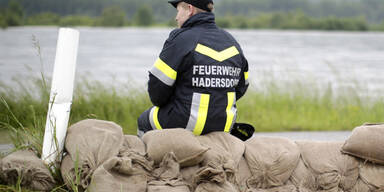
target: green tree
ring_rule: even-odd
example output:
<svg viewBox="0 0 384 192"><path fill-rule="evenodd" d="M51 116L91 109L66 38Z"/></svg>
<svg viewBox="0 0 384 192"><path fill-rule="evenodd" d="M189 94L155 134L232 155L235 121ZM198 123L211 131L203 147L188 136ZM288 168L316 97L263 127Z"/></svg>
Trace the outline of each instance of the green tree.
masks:
<svg viewBox="0 0 384 192"><path fill-rule="evenodd" d="M0 10L0 27L4 29L5 28L7 27L7 24L5 16L5 11Z"/></svg>
<svg viewBox="0 0 384 192"><path fill-rule="evenodd" d="M23 8L20 4L20 3L15 0L10 0L12 1L9 1L7 9L5 18L7 25L12 26L19 26L23 24L23 20L24 14Z"/></svg>
<svg viewBox="0 0 384 192"><path fill-rule="evenodd" d="M147 5L142 5L138 10L135 15L135 23L140 26L148 26L152 24L153 22L153 12L152 8Z"/></svg>
<svg viewBox="0 0 384 192"><path fill-rule="evenodd" d="M57 14L49 12L44 12L32 16L27 19L26 24L31 25L59 25L60 21L60 16Z"/></svg>
<svg viewBox="0 0 384 192"><path fill-rule="evenodd" d="M125 21L126 13L124 12L122 8L115 6L110 6L112 7L108 7L103 10L101 17L99 21L96 25L98 25L110 27L120 27L124 25Z"/></svg>
<svg viewBox="0 0 384 192"><path fill-rule="evenodd" d="M60 26L90 26L94 25L95 22L94 19L88 16L72 15L74 16L70 15L72 16L67 16L62 18L60 21Z"/></svg>

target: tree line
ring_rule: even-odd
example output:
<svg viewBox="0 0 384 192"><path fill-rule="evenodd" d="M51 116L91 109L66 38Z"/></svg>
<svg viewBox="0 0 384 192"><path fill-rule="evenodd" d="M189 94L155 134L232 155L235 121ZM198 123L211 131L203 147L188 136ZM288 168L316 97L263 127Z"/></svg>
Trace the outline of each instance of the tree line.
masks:
<svg viewBox="0 0 384 192"><path fill-rule="evenodd" d="M32 25L86 26L103 26L110 27L133 26L175 26L174 18L176 11L164 1L160 0L109 0L110 2L103 0L96 0L92 3L88 0L75 0L59 1L66 3L53 6L45 0L9 0L6 5L0 4L4 8L0 9L0 26L5 27L9 26ZM356 31L377 30L384 30L384 22L372 22L363 15L348 15L342 12L338 13L345 15L342 17L338 17L331 14L327 16L318 16L320 11L309 14L305 10L311 7L316 7L314 2L328 8L330 1L326 0L311 0L312 4L307 0L240 0L236 1L224 0L216 0L216 7L217 23L220 27L229 28L254 29L304 29L327 30L352 30ZM85 8L81 5L86 2L94 9ZM333 3L340 3L345 2L345 0L332 0ZM44 10L37 2L46 3ZM363 0L366 2L379 2L376 0ZM130 2L131 7L123 6L128 2ZM58 0L49 0L49 2L56 2ZM384 10L384 2L375 6L383 5ZM382 13L377 13L379 18L384 11ZM359 0L347 2L358 2ZM95 11L100 9L100 13Z"/></svg>

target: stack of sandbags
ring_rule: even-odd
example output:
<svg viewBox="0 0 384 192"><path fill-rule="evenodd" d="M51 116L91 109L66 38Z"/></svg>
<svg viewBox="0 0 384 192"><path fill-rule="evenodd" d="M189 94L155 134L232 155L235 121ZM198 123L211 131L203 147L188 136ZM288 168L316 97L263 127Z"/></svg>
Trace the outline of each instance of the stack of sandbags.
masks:
<svg viewBox="0 0 384 192"><path fill-rule="evenodd" d="M308 168L310 173L302 170L301 171L305 172L302 176L308 177L300 179L302 182L299 188L300 191L316 191L320 190L335 191L349 191L354 187L357 181L359 173L359 163L355 158L341 153L342 142L325 142L303 141L296 141L297 145L299 146L305 167Z"/></svg>
<svg viewBox="0 0 384 192"><path fill-rule="evenodd" d="M268 189L275 188L275 191L296 191L295 187L291 185L288 185L288 181L292 173L295 169L299 161L300 153L296 144L288 139L277 137L253 137L245 142L245 151L244 156L252 175L247 181L247 186L250 191L259 191L263 189Z"/></svg>
<svg viewBox="0 0 384 192"><path fill-rule="evenodd" d="M65 157L61 166L63 167L61 171L63 177L67 184L73 183L75 180L74 176L75 174L75 169L74 165L76 165L80 173L81 187L85 190L89 185L93 172L100 166L109 159L118 155L120 149L124 141L122 129L120 126L112 122L97 120L83 120L69 127L65 143L65 148L69 157Z"/></svg>
<svg viewBox="0 0 384 192"><path fill-rule="evenodd" d="M34 152L25 150L26 151L18 151L11 154L3 158L0 162L0 177L2 181L6 184L11 185L15 185L19 182L21 187L25 187L32 190L41 191L50 191L55 186L55 182L49 170L45 165L42 160L38 158Z"/></svg>
<svg viewBox="0 0 384 192"><path fill-rule="evenodd" d="M346 154L359 158L360 165L359 168L360 174L359 179L353 190L355 192L382 191L384 191L384 135L384 124L365 124L361 126L354 129L350 137L346 141L343 146L341 151Z"/></svg>

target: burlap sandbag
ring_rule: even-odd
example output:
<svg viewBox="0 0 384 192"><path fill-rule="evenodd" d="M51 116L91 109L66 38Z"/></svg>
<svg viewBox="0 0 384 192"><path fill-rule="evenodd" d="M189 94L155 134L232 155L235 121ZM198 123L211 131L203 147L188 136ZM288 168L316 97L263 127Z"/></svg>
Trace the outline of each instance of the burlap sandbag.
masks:
<svg viewBox="0 0 384 192"><path fill-rule="evenodd" d="M195 192L234 192L238 191L236 186L233 184L234 178L235 167L231 167L232 163L227 164L223 162L216 162L212 161L205 166L199 169L196 174L195 181L196 186ZM226 159L221 159L224 161Z"/></svg>
<svg viewBox="0 0 384 192"><path fill-rule="evenodd" d="M34 190L39 191L50 191L55 186L55 182L49 170L45 165L42 160L37 157L33 151L18 151L11 154L3 158L0 169L2 174L0 176L5 183L9 185L15 185L18 181L19 178L21 178L21 186Z"/></svg>
<svg viewBox="0 0 384 192"><path fill-rule="evenodd" d="M295 186L296 186L299 192L316 191L318 187L317 183L316 182L316 178L314 174L311 171L304 163L301 157L297 165L290 178L288 184L289 182L291 183Z"/></svg>
<svg viewBox="0 0 384 192"><path fill-rule="evenodd" d="M297 190L295 186L293 185L285 185L283 186L270 188L268 189L249 189L245 192L296 192Z"/></svg>
<svg viewBox="0 0 384 192"><path fill-rule="evenodd" d="M124 149L128 149L136 152L140 154L144 155L146 154L146 150L144 142L138 137L134 135L124 135L124 139L123 146Z"/></svg>
<svg viewBox="0 0 384 192"><path fill-rule="evenodd" d="M219 161L222 157L231 159L235 162L234 166L238 166L240 161L243 156L245 150L245 146L244 142L228 133L224 132L213 132L208 134L196 137L202 145L211 148L204 155L203 165L207 165L211 161Z"/></svg>
<svg viewBox="0 0 384 192"><path fill-rule="evenodd" d="M182 176L180 172L180 166L178 162L174 153L170 152L170 153L166 154L160 164L159 168L155 169L152 174L152 179L148 183L148 187L147 192L190 192L190 190L186 183L183 180Z"/></svg>
<svg viewBox="0 0 384 192"><path fill-rule="evenodd" d="M247 189L247 183L246 185L248 179L252 177L252 172L251 174L250 169L244 157L242 157L239 164L238 169L238 170L235 174L237 184L240 191L246 191Z"/></svg>
<svg viewBox="0 0 384 192"><path fill-rule="evenodd" d="M107 161L94 172L91 183L88 189L92 192L121 191L142 192L147 190L147 183L153 168L153 164L150 160L134 151L125 151L124 153L120 153L117 157L113 157Z"/></svg>
<svg viewBox="0 0 384 192"><path fill-rule="evenodd" d="M306 166L309 167L316 177L316 181L319 187L318 190L330 190L337 191L339 188L346 191L352 189L358 179L359 171L358 167L359 165L358 161L353 157L345 155L340 152L343 142L326 142L304 141L298 141L296 142L299 147L301 152L302 158Z"/></svg>
<svg viewBox="0 0 384 192"><path fill-rule="evenodd" d="M350 191L351 192L371 192L375 190L371 190L371 189L368 184L367 184L363 181L360 179L358 179L355 185Z"/></svg>
<svg viewBox="0 0 384 192"><path fill-rule="evenodd" d="M384 192L384 166L370 163L366 163L362 162L360 165L360 176L361 180L370 185L372 189L377 189L375 190L382 189Z"/></svg>
<svg viewBox="0 0 384 192"><path fill-rule="evenodd" d="M342 152L347 154L361 158L375 163L384 164L384 138L383 140L384 132L384 124L379 125L371 124L367 124L362 126L361 126L354 129L351 136L347 139L342 148Z"/></svg>
<svg viewBox="0 0 384 192"><path fill-rule="evenodd" d="M89 184L92 175L95 170L108 159L117 155L123 143L123 135L122 128L118 125L112 122L105 121L99 120L92 120L84 120L77 123L68 128L67 136L65 143L65 147L72 160L78 159L79 167L81 174L81 186L86 189Z"/></svg>
<svg viewBox="0 0 384 192"><path fill-rule="evenodd" d="M208 149L208 148L202 146L193 134L193 133L189 131L184 129L179 128L177 129L170 129L158 130L150 131L144 134L143 140L146 145L148 155L152 158L157 165L161 162L163 158L167 153L172 152L176 155L181 167L185 167L197 165L199 163L203 160L204 154Z"/></svg>
<svg viewBox="0 0 384 192"><path fill-rule="evenodd" d="M61 163L60 171L63 179L64 183L69 187L73 186L75 184L76 180L75 175L76 177L75 168L75 160L71 160L73 159L69 156L71 155L65 155L62 160Z"/></svg>
<svg viewBox="0 0 384 192"><path fill-rule="evenodd" d="M183 180L187 185L189 187L190 191L194 191L196 187L195 180L196 175L198 171L199 171L201 167L199 165L195 165L195 166L186 167L181 169L180 171L182 175Z"/></svg>
<svg viewBox="0 0 384 192"><path fill-rule="evenodd" d="M295 143L285 138L275 137L253 137L245 142L246 149L244 155L250 169L252 176L247 182L248 187L256 189L259 188L268 188L281 186L285 184L296 167L299 160L300 155L299 150Z"/></svg>

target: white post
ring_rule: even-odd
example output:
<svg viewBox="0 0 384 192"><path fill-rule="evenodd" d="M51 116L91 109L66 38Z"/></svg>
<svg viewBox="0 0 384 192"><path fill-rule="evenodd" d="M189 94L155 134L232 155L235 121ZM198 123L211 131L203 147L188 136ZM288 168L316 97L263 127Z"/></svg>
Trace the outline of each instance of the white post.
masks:
<svg viewBox="0 0 384 192"><path fill-rule="evenodd" d="M45 129L44 140L42 151L42 160L48 165L55 162L58 158L60 160L64 145L68 124L71 106L72 102L75 72L79 40L79 32L76 30L68 28L60 28L57 44L55 62L52 80L49 105Z"/></svg>

